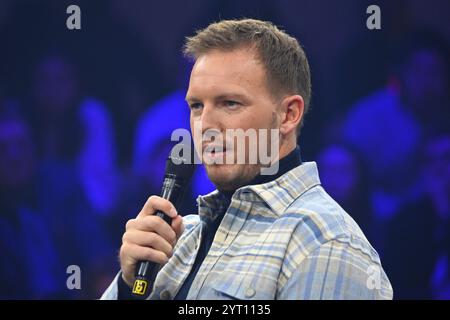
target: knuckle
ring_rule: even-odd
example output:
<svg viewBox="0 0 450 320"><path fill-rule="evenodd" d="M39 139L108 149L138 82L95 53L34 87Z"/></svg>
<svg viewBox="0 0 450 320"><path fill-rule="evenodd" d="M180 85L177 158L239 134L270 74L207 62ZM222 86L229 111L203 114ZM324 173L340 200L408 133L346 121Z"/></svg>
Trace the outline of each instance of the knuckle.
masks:
<svg viewBox="0 0 450 320"><path fill-rule="evenodd" d="M149 248L145 248L147 249L143 252L143 258L148 260L153 261L156 257L155 253L153 252L157 252Z"/></svg>
<svg viewBox="0 0 450 320"><path fill-rule="evenodd" d="M128 246L125 242L121 247L119 252L120 260L123 261L125 256L127 256L128 248Z"/></svg>
<svg viewBox="0 0 450 320"><path fill-rule="evenodd" d="M125 228L126 226L126 230L127 230L133 227L134 223L135 223L136 219L129 219L126 223Z"/></svg>
<svg viewBox="0 0 450 320"><path fill-rule="evenodd" d="M147 237L147 241L149 245L153 247L157 241L157 237L156 237L155 233L151 232L152 233L148 233Z"/></svg>
<svg viewBox="0 0 450 320"><path fill-rule="evenodd" d="M127 241L128 239L128 232L125 232L122 237L122 248L123 246Z"/></svg>
<svg viewBox="0 0 450 320"><path fill-rule="evenodd" d="M159 217L151 216L147 216L140 218L138 222L139 224L139 229L145 231L151 231L157 228L158 218Z"/></svg>
<svg viewBox="0 0 450 320"><path fill-rule="evenodd" d="M166 204L165 210L168 214L170 212L168 211L174 210L176 211L175 207L170 201L166 200L167 201Z"/></svg>
<svg viewBox="0 0 450 320"><path fill-rule="evenodd" d="M159 197L155 195L151 195L153 196L150 196L148 200L151 205L154 206L155 202L156 204L157 202L159 198Z"/></svg>
<svg viewBox="0 0 450 320"><path fill-rule="evenodd" d="M122 243L125 244L132 244L136 241L133 241L133 232L134 231L130 230L128 231L127 231L123 234L122 239Z"/></svg>
<svg viewBox="0 0 450 320"><path fill-rule="evenodd" d="M148 217L152 219L148 219L152 227L159 230L163 226L164 222L160 217L156 216L150 216Z"/></svg>
<svg viewBox="0 0 450 320"><path fill-rule="evenodd" d="M163 201L161 201L161 207L162 207L164 211L168 211L170 210L172 206L171 202L166 199L163 199Z"/></svg>

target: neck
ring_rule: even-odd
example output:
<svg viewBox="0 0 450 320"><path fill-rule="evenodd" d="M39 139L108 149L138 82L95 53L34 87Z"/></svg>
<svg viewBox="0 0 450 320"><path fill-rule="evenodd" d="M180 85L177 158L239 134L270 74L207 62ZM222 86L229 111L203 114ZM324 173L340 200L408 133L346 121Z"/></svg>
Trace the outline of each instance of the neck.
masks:
<svg viewBox="0 0 450 320"><path fill-rule="evenodd" d="M250 181L245 185L251 185L262 184L267 183L276 179L283 175L294 168L298 166L302 163L300 153L300 149L298 146L294 146L290 151L282 156L280 150L280 157L278 163L273 164L278 166L278 169L276 173L269 175L258 174ZM236 190L219 190L222 194L229 198L233 195Z"/></svg>

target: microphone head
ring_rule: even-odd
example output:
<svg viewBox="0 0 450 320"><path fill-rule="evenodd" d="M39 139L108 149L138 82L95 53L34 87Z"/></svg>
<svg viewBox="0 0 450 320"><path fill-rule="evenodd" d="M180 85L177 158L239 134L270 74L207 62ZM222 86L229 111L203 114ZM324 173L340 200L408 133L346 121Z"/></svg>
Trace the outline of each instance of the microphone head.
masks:
<svg viewBox="0 0 450 320"><path fill-rule="evenodd" d="M166 162L165 175L174 175L177 179L182 180L185 185L191 178L194 172L195 168L192 151L194 151L190 145L180 143L175 145L172 149L170 154Z"/></svg>

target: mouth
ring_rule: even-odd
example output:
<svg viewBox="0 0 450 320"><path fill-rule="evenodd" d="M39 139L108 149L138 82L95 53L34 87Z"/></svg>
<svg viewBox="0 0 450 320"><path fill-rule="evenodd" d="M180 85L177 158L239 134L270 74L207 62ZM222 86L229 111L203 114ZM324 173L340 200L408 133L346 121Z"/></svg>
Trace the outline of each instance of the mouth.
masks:
<svg viewBox="0 0 450 320"><path fill-rule="evenodd" d="M224 158L226 154L228 149L224 146L220 145L208 145L203 148L203 155L204 159L207 163L216 162L221 159L224 160Z"/></svg>

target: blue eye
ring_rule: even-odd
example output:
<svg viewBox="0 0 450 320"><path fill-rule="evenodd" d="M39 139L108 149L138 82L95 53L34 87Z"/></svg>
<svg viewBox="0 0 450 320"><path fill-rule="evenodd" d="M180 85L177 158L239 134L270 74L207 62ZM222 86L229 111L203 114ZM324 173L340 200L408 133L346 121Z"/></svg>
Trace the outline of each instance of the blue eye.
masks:
<svg viewBox="0 0 450 320"><path fill-rule="evenodd" d="M235 101L230 100L226 100L225 102L224 100L224 104L228 107L235 107L239 105L240 105L240 103Z"/></svg>
<svg viewBox="0 0 450 320"><path fill-rule="evenodd" d="M196 110L202 107L202 104L200 103L193 103L189 105L190 109L192 110Z"/></svg>

